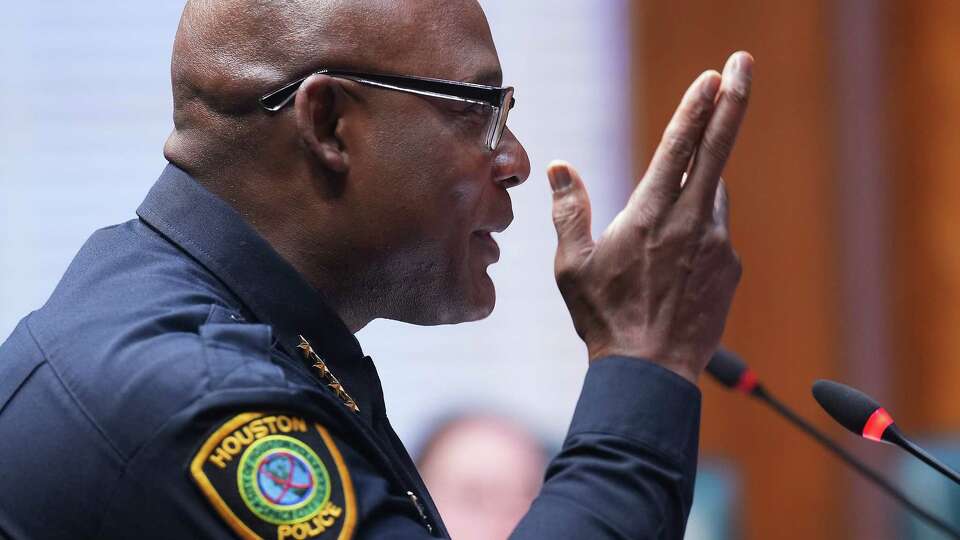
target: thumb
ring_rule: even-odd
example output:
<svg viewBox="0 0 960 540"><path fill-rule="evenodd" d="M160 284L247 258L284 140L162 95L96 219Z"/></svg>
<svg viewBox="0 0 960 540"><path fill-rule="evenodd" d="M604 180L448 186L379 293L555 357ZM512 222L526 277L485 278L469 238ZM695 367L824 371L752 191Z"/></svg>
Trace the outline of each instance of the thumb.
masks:
<svg viewBox="0 0 960 540"><path fill-rule="evenodd" d="M594 245L591 233L591 210L589 198L586 188L577 171L568 163L560 160L549 163L547 173L553 193L553 219L558 237L558 243L556 263L558 269L573 268Z"/></svg>

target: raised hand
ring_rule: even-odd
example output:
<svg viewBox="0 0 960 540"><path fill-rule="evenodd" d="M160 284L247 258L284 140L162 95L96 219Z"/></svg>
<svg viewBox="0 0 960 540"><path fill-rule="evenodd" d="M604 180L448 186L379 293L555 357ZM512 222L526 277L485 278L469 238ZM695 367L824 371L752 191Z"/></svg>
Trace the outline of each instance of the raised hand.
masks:
<svg viewBox="0 0 960 540"><path fill-rule="evenodd" d="M720 175L730 155L747 108L753 60L749 54L742 52L730 56L722 75L707 70L689 87L667 128L650 165L627 204L597 242L591 236L589 199L584 183L572 166L564 162L551 162L547 172L554 192L553 219L559 236L555 266L556 279L579 335L585 341L591 361L610 355L634 356L652 360L695 383L718 345L741 272L740 261L730 242L726 191Z"/></svg>

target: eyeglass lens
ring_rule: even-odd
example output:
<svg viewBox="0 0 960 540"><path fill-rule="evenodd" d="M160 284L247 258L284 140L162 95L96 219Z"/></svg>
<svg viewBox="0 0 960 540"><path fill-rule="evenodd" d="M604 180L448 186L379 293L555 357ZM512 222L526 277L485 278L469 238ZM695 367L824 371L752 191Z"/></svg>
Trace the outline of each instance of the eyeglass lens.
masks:
<svg viewBox="0 0 960 540"><path fill-rule="evenodd" d="M494 114L492 121L491 129L488 140L488 149L495 150L498 146L502 137L511 107L510 106L513 96L513 89L509 89L504 95L499 107L494 109Z"/></svg>

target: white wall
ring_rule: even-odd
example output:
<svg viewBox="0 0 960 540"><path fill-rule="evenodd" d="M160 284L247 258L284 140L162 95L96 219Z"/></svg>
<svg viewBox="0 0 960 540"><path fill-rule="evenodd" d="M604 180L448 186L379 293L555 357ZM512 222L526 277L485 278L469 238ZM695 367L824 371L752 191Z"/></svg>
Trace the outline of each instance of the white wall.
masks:
<svg viewBox="0 0 960 540"><path fill-rule="evenodd" d="M23 315L43 304L78 249L94 229L129 219L163 166L162 145L172 126L172 102L169 89L169 57L181 5L177 2L124 2L117 0L89 0L82 2L7 2L0 18L0 138L0 339L4 339Z"/></svg>
<svg viewBox="0 0 960 540"><path fill-rule="evenodd" d="M511 118L511 126L527 147L535 170L529 182L514 191L516 221L501 238L502 261L491 270L498 289L498 308L490 319L479 323L441 328L419 328L379 321L361 332L361 341L380 367L392 420L405 441L413 443L430 420L454 408L482 406L517 415L554 440L563 436L586 366L584 348L576 337L552 278L554 239L544 167L551 158L565 158L578 166L590 185L598 232L611 219L628 186L627 0L483 0L504 65L506 82L517 87L518 106ZM168 62L181 3L89 0L82 2L14 2L6 5L0 23L0 101L0 323L0 339L8 334L22 315L42 304L80 245L95 228L129 219L163 166L162 144L171 127Z"/></svg>

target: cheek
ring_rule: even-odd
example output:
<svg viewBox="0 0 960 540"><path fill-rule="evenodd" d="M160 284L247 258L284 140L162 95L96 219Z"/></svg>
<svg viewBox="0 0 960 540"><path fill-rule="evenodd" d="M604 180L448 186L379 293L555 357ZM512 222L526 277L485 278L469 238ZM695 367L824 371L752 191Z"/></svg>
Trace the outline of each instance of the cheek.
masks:
<svg viewBox="0 0 960 540"><path fill-rule="evenodd" d="M412 154L417 157L411 160L414 165L409 167L397 167L383 188L382 199L387 202L395 217L409 222L417 227L422 235L428 238L466 237L478 223L478 218L482 210L484 183L478 172L483 169L464 159L464 154L434 146Z"/></svg>
<svg viewBox="0 0 960 540"><path fill-rule="evenodd" d="M379 117L384 121L371 121L368 131L351 152L351 174L357 182L361 200L358 206L368 219L374 216L385 221L375 225L385 242L397 247L415 248L418 242L432 250L444 252L450 258L462 258L469 246L469 237L481 214L485 178L489 177L489 163L481 144L465 140L462 126L430 105L420 107L408 107L388 121L385 114Z"/></svg>
<svg viewBox="0 0 960 540"><path fill-rule="evenodd" d="M392 113L384 111L375 119L371 119L363 150L367 157L380 163L380 174L401 180L401 184L422 179L432 183L434 188L443 188L445 181L476 176L484 167L489 168L488 157L477 127L455 114L416 98L406 98L413 103L406 102Z"/></svg>

